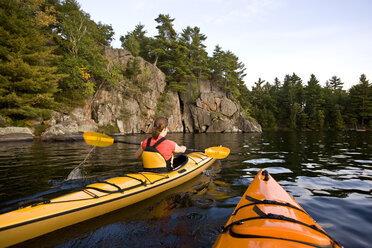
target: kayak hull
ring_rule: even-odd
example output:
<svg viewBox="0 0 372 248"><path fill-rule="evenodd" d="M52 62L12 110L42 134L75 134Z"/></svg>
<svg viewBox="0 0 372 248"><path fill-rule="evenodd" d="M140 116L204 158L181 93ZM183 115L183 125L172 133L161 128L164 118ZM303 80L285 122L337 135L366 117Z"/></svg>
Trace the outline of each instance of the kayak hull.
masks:
<svg viewBox="0 0 372 248"><path fill-rule="evenodd" d="M173 171L168 173L141 172L108 179L101 182L86 186L83 190L69 194L50 200L50 202L40 203L0 215L0 247L10 246L42 235L119 209L141 201L184 183L197 176L215 162L215 158L211 158L200 152L185 155L185 162Z"/></svg>
<svg viewBox="0 0 372 248"><path fill-rule="evenodd" d="M328 235L310 216L271 176L267 171L262 169L256 176L248 188L221 232L214 245L215 248L228 247L285 247L289 248L302 247L306 248L311 247L331 247L337 248L342 247Z"/></svg>

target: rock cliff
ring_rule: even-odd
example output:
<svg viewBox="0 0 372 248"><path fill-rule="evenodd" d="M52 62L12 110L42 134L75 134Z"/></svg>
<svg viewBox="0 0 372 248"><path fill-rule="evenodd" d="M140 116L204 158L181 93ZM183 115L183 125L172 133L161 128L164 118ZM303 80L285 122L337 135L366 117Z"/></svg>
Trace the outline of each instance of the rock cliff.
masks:
<svg viewBox="0 0 372 248"><path fill-rule="evenodd" d="M151 133L151 126L155 117L161 114L169 118L169 132L261 132L261 127L253 118L247 118L238 102L233 100L228 93L206 80L200 80L196 82L191 82L186 92L181 93L166 89L165 75L155 66L139 57L133 57L130 52L122 49L105 48L105 54L110 63L108 69L119 75L117 81L114 85L104 81L98 88L95 95L87 101L85 106L74 110L68 114L54 113L48 128L42 135L43 139L55 138L59 136L68 136L72 134L87 131L104 131L112 133Z"/></svg>

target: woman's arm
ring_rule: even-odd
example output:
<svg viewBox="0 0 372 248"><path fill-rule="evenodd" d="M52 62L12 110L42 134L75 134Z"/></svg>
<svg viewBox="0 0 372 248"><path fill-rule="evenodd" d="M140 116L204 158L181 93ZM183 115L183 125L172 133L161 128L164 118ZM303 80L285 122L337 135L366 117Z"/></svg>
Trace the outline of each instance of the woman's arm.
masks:
<svg viewBox="0 0 372 248"><path fill-rule="evenodd" d="M186 150L187 149L186 146L178 146L176 143L175 149L175 153L184 153Z"/></svg>
<svg viewBox="0 0 372 248"><path fill-rule="evenodd" d="M136 152L134 156L135 159L139 159L141 157L143 150L141 145L140 147Z"/></svg>

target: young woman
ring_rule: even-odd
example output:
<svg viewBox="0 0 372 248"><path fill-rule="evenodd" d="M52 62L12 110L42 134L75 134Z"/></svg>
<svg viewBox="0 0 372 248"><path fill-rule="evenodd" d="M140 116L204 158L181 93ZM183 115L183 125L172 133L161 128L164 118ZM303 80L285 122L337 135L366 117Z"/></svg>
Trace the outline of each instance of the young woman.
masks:
<svg viewBox="0 0 372 248"><path fill-rule="evenodd" d="M152 131L152 137L149 138L142 141L141 146L137 151L135 155L136 160L142 156L144 169L146 171L163 172L167 171L171 171L173 166L173 153L183 153L186 151L186 147L177 145L176 142L170 140L164 139L168 131L168 122L167 118L163 117L157 117L154 122L154 125Z"/></svg>

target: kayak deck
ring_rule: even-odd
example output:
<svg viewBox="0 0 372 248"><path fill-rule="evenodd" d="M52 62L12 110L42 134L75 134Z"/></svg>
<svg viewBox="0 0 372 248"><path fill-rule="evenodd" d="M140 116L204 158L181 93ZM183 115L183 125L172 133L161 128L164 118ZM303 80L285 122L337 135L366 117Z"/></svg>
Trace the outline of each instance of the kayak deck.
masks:
<svg viewBox="0 0 372 248"><path fill-rule="evenodd" d="M214 246L215 247L283 247L340 247L310 216L271 176L267 171L262 169L256 176L240 201L226 224L223 228Z"/></svg>
<svg viewBox="0 0 372 248"><path fill-rule="evenodd" d="M182 155L181 164L171 172L167 173L141 172L133 174L129 174L100 181L96 183L88 185L82 190L39 203L6 213L0 215L0 247L16 244L24 241L56 230L71 225L93 218L138 202L158 194L169 189L177 186L193 178L209 167L216 159L207 156L201 152L194 152L186 156Z"/></svg>

